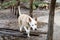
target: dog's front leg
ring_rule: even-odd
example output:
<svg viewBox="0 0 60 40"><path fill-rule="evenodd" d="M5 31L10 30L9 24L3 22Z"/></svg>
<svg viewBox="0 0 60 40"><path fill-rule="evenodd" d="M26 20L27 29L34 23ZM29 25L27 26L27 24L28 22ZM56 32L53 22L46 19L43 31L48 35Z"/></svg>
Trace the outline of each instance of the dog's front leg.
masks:
<svg viewBox="0 0 60 40"><path fill-rule="evenodd" d="M28 35L26 36L30 37L30 28L28 28L27 33Z"/></svg>
<svg viewBox="0 0 60 40"><path fill-rule="evenodd" d="M28 37L30 37L30 28L27 29L25 26L24 28L26 32Z"/></svg>

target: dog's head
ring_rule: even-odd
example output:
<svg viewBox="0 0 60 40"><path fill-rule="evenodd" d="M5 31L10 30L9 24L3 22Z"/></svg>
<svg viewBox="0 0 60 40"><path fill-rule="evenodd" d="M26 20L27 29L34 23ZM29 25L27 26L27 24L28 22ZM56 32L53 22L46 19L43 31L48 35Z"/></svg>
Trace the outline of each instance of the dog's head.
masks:
<svg viewBox="0 0 60 40"><path fill-rule="evenodd" d="M29 19L29 24L32 29L35 30L37 29L37 18L34 19L30 18Z"/></svg>

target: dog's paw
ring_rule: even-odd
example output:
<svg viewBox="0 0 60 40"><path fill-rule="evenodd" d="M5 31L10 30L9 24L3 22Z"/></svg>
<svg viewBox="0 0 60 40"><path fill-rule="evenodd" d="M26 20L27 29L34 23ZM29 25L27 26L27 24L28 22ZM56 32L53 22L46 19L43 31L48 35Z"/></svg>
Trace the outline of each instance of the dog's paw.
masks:
<svg viewBox="0 0 60 40"><path fill-rule="evenodd" d="M30 35L27 37L30 38Z"/></svg>
<svg viewBox="0 0 60 40"><path fill-rule="evenodd" d="M29 33L27 36L30 37Z"/></svg>
<svg viewBox="0 0 60 40"><path fill-rule="evenodd" d="M20 27L20 32L22 32L22 29Z"/></svg>
<svg viewBox="0 0 60 40"><path fill-rule="evenodd" d="M19 31L22 32L22 30Z"/></svg>

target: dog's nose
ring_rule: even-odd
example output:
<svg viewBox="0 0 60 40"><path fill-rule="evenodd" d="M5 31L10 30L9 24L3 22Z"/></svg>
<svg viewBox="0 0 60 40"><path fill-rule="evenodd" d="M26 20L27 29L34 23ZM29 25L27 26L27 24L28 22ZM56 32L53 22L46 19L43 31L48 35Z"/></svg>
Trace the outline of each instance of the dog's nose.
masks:
<svg viewBox="0 0 60 40"><path fill-rule="evenodd" d="M36 28L35 30L37 30Z"/></svg>
<svg viewBox="0 0 60 40"><path fill-rule="evenodd" d="M31 26L31 30L34 30L32 28Z"/></svg>

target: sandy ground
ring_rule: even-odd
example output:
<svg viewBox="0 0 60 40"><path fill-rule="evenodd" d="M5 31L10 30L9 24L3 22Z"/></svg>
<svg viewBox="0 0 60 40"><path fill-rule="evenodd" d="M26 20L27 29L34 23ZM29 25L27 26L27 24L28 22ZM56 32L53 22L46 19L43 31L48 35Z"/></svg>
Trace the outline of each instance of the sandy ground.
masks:
<svg viewBox="0 0 60 40"><path fill-rule="evenodd" d="M8 9L6 10L0 10L0 28L8 28L15 29L19 29L17 22L17 19L15 15ZM48 11L44 10L45 11L39 10L41 11L37 10L34 10L33 14L34 12L34 16L37 16L39 21L44 21L42 22L48 23L48 15L49 11L47 10ZM55 16L55 20L54 29L54 38L52 39L56 40L60 40L60 38L58 37L60 37L59 33L60 35L60 30L59 32L60 27L59 22L60 24L59 17L58 15L59 15L59 12L55 12L58 13L58 14L55 14L58 16ZM46 40L46 36L48 35L43 35L41 34L40 36L36 37L32 36L34 37L28 38L18 38L18 40L20 39L23 40ZM48 28L47 25L48 27L47 23L46 25L39 29L42 31L47 31ZM22 14L23 13L27 13L25 14L29 13L29 10L21 9ZM41 38L41 36L42 36L42 37Z"/></svg>
<svg viewBox="0 0 60 40"><path fill-rule="evenodd" d="M59 31L60 27L60 10L55 10L55 14L54 21L54 32L53 39L56 40L60 40L60 37L59 39L60 35L60 29ZM39 17L39 20L43 22L48 23L49 15L47 15Z"/></svg>

